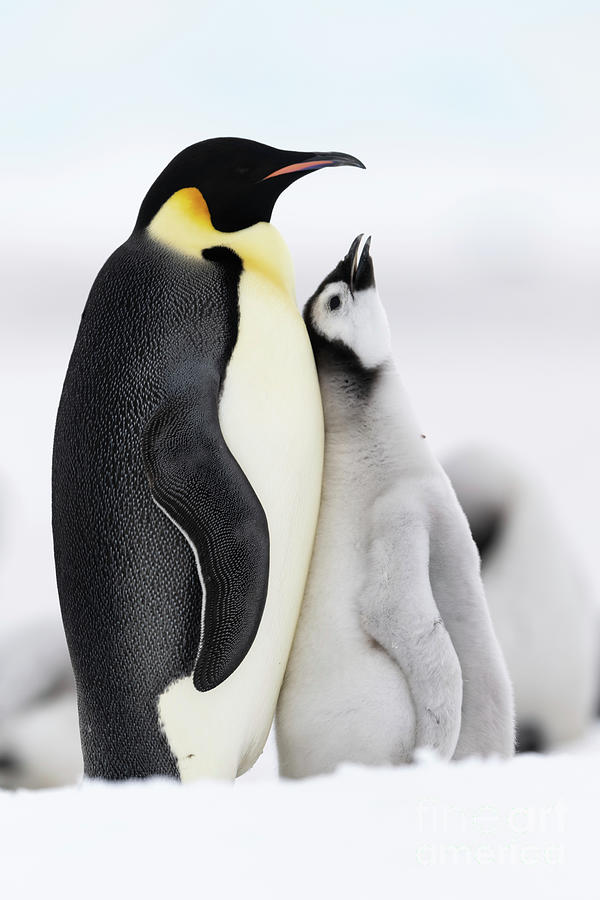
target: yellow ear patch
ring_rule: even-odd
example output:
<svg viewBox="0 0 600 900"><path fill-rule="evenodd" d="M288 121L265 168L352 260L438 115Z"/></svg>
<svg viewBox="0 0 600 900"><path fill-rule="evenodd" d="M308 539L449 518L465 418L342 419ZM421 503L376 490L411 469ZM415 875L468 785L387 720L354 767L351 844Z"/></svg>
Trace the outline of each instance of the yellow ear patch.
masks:
<svg viewBox="0 0 600 900"><path fill-rule="evenodd" d="M245 271L250 271L275 283L294 303L294 285L292 265L287 247L281 236L271 224L262 222L236 232L221 232L213 227L209 210L202 193L197 188L184 188L173 194L162 206L148 226L147 231L157 241L184 255L200 257L204 249L217 246L229 247L241 257Z"/></svg>

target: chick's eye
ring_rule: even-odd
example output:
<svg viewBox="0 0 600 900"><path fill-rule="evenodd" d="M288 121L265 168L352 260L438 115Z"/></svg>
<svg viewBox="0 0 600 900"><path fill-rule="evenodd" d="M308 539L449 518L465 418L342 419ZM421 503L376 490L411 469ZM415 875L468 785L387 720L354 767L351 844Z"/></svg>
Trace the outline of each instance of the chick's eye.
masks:
<svg viewBox="0 0 600 900"><path fill-rule="evenodd" d="M334 310L338 309L341 305L341 298L337 295L333 295L329 300L329 309Z"/></svg>

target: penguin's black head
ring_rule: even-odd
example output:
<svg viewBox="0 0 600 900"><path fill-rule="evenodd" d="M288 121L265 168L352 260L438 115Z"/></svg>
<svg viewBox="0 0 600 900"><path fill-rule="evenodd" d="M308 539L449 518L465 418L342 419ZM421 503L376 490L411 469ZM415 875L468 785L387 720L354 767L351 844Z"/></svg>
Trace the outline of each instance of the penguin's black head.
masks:
<svg viewBox="0 0 600 900"><path fill-rule="evenodd" d="M318 365L332 365L374 372L390 355L390 338L387 318L375 285L374 270L370 249L371 238L360 234L353 242L347 254L325 278L305 306L304 317Z"/></svg>
<svg viewBox="0 0 600 900"><path fill-rule="evenodd" d="M346 154L285 151L256 142L238 138L216 138L197 143L180 152L161 173L148 192L142 204L136 225L136 230L145 228L164 203L177 191L187 188L196 188L204 197L214 229L224 232L238 231L260 222L269 222L276 200L285 188L304 175L321 168L346 165L366 168L359 160Z"/></svg>

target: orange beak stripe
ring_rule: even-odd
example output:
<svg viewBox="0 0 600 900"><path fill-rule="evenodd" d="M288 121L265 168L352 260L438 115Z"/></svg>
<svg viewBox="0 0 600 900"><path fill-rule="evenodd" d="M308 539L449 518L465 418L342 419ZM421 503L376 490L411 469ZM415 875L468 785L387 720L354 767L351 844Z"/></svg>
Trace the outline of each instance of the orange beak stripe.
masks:
<svg viewBox="0 0 600 900"><path fill-rule="evenodd" d="M336 164L337 160L313 160L289 165L277 170L266 176L262 179L263 181L279 175L287 174L319 168L329 165Z"/></svg>

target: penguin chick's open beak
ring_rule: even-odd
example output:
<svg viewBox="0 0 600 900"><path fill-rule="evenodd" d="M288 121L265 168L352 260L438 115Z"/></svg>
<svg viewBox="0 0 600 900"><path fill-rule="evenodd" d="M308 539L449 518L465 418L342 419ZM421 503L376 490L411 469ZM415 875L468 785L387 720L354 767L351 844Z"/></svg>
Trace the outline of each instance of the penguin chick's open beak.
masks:
<svg viewBox="0 0 600 900"><path fill-rule="evenodd" d="M333 152L335 153L316 153L307 155L303 161L295 162L280 168L268 174L261 180L264 181L277 176L295 174L299 175L325 167L344 166L352 166L366 169L365 165L359 160L351 155Z"/></svg>
<svg viewBox="0 0 600 900"><path fill-rule="evenodd" d="M372 262L370 258L370 252L371 236L366 237L362 234L356 237L352 244L348 255L352 255L352 260L350 278L350 289L353 294L355 290L364 289L372 285L373 281Z"/></svg>

